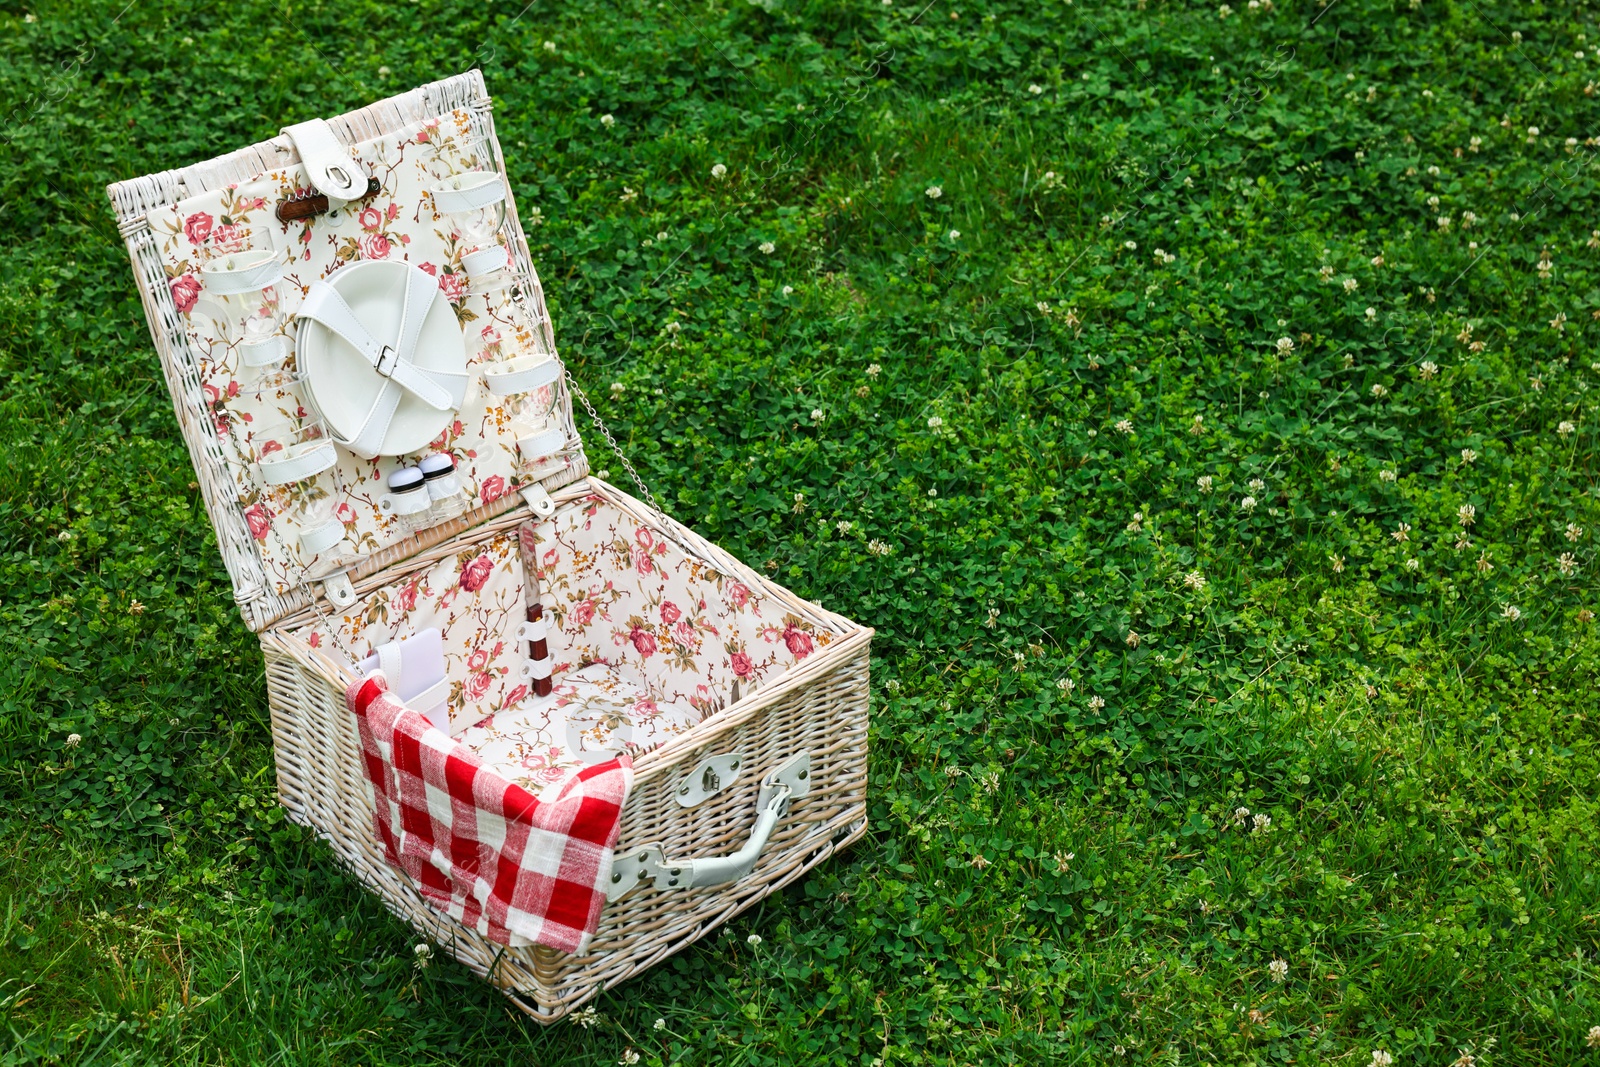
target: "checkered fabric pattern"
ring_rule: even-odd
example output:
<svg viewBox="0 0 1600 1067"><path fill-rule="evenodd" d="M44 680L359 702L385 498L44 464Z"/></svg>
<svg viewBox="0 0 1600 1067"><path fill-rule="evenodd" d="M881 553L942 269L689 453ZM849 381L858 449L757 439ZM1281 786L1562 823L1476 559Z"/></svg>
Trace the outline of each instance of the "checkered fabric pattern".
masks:
<svg viewBox="0 0 1600 1067"><path fill-rule="evenodd" d="M546 803L484 765L474 751L431 726L426 718L397 701L380 671L346 689L347 704L357 720L375 812L375 832L389 863L407 875L432 905L493 942L518 947L538 943L571 953L583 951L598 925L613 861L622 809L633 780L632 761L625 756L583 770Z"/></svg>

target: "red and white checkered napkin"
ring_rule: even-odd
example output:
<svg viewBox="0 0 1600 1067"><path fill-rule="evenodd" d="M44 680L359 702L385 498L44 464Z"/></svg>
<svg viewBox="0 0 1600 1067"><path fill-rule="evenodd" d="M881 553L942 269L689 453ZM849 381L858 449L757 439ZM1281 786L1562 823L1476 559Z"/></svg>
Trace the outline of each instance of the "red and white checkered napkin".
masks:
<svg viewBox="0 0 1600 1067"><path fill-rule="evenodd" d="M432 905L493 942L519 947L537 943L568 952L582 952L599 923L624 804L633 780L632 760L625 756L581 770L552 801L543 802L487 767L471 749L431 726L424 716L402 705L391 693L381 671L347 688L346 701L358 724L375 810L375 831L389 863L409 876Z"/></svg>

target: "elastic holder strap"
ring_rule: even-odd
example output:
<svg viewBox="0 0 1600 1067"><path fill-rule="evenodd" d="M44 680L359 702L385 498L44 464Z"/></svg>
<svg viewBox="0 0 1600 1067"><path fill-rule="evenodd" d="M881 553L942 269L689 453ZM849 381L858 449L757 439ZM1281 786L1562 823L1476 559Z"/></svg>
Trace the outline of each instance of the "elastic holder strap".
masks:
<svg viewBox="0 0 1600 1067"><path fill-rule="evenodd" d="M526 679L539 680L551 678L553 671L553 660L550 656L541 659L526 661L521 668L520 676Z"/></svg>
<svg viewBox="0 0 1600 1067"><path fill-rule="evenodd" d="M322 441L311 445L287 449L279 458L259 461L257 468L263 481L270 485L284 485L302 481L330 468L337 462L337 452L332 442Z"/></svg>
<svg viewBox="0 0 1600 1067"><path fill-rule="evenodd" d="M302 551L310 555L319 555L335 546L343 540L345 532L344 524L337 519L330 519L312 528L301 532L299 541Z"/></svg>
<svg viewBox="0 0 1600 1067"><path fill-rule="evenodd" d="M535 621L524 621L517 626L517 640L536 641L547 640L548 634L548 625L545 619L541 618Z"/></svg>
<svg viewBox="0 0 1600 1067"><path fill-rule="evenodd" d="M239 351L242 364L249 368L260 368L274 366L284 361L287 357L289 350L288 337L278 334L261 341L249 342L240 345Z"/></svg>
<svg viewBox="0 0 1600 1067"><path fill-rule="evenodd" d="M509 262L509 251L502 246L496 245L467 253L461 257L461 265L468 275L469 281L475 284L508 266Z"/></svg>
<svg viewBox="0 0 1600 1067"><path fill-rule="evenodd" d="M442 214L453 214L483 208L504 200L506 196L506 186L498 173L484 171L469 174L435 184L429 191L437 211Z"/></svg>
<svg viewBox="0 0 1600 1067"><path fill-rule="evenodd" d="M557 357L538 354L518 357L495 365L482 373L485 386L492 395L505 396L527 392L554 384L561 377L561 364Z"/></svg>

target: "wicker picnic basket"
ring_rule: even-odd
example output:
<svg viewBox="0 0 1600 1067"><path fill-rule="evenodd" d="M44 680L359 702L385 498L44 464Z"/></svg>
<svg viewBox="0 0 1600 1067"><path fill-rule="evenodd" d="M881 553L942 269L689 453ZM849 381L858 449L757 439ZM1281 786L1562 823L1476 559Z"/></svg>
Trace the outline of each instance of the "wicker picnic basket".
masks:
<svg viewBox="0 0 1600 1067"><path fill-rule="evenodd" d="M476 304L461 270L462 252L416 201L417 182L464 172L506 174L481 73L473 71L409 91L325 123L384 195L285 223L281 206L313 194L297 140L283 135L206 162L112 185L109 189L180 425L240 611L263 648L280 801L293 820L314 830L394 912L545 1024L695 941L864 834L870 630L797 597L646 503L593 476L572 416L574 396L603 424L568 373L549 385L558 454L532 470L520 465L503 397L474 388L432 447L454 454L464 503L454 516L415 530L387 515L376 491L394 459L340 453L330 469L338 552L282 532L292 504L282 484L262 484L261 413L239 409L246 348L261 338L227 336L206 319L201 264L209 249L282 241L292 268L282 316L312 281L364 260L403 260L437 276L467 339L469 371L514 347L538 360L555 357L554 333L513 200L505 198L503 232L518 319L488 296ZM611 877L617 885L592 938L578 953L494 943L429 905L410 879L388 863L374 835L374 805L346 692L370 650L432 622L444 633L451 736L492 733L525 695L515 604L531 578L513 558L518 528L535 517L546 531L538 588L552 620L550 657L607 692L623 692L643 725ZM515 740L516 770L536 785L572 770L552 720ZM789 801L768 803L780 779Z"/></svg>

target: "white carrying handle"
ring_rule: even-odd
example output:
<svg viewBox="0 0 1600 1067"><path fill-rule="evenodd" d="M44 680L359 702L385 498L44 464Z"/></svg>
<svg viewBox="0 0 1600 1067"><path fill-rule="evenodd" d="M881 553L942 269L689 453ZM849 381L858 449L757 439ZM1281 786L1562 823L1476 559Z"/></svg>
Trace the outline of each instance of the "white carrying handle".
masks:
<svg viewBox="0 0 1600 1067"><path fill-rule="evenodd" d="M665 859L660 848L652 846L630 849L615 856L607 892L607 901L618 899L648 878L654 879L656 889L690 889L738 881L751 872L791 801L808 795L810 788L810 754L802 752L781 764L763 778L757 802L757 818L749 839L738 851L729 855L680 861Z"/></svg>

